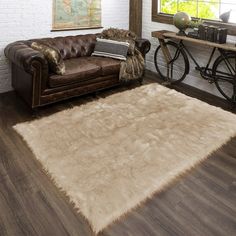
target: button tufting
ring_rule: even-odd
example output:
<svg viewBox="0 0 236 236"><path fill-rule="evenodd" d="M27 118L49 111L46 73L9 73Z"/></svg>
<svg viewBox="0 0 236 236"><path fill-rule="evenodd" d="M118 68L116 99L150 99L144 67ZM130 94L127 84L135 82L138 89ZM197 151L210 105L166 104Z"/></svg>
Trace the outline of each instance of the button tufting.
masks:
<svg viewBox="0 0 236 236"><path fill-rule="evenodd" d="M59 37L52 39L50 39L50 43L59 50L61 55L62 55L63 59L67 59L79 57L84 56L90 56L94 48L94 47L96 40L96 35L92 35L87 35L70 36L64 37Z"/></svg>

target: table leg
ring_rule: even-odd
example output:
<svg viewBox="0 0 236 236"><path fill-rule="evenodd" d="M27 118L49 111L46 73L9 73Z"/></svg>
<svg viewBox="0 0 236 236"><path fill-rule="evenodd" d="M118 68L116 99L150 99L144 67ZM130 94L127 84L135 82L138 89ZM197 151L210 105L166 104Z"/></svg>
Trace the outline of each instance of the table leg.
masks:
<svg viewBox="0 0 236 236"><path fill-rule="evenodd" d="M158 38L161 48L162 51L167 65L167 81L163 84L169 85L171 84L170 71L170 61L172 60L171 55L167 46L166 45L165 40L161 38Z"/></svg>

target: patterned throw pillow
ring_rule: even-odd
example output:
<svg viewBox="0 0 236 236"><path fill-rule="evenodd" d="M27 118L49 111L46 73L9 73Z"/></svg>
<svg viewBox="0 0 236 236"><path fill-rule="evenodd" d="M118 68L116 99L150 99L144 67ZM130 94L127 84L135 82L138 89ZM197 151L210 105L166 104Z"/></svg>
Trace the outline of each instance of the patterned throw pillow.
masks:
<svg viewBox="0 0 236 236"><path fill-rule="evenodd" d="M137 35L134 32L127 30L115 28L111 28L103 30L101 34L101 38L113 40L127 42L129 43L128 55L134 55L135 47L135 40L137 39Z"/></svg>
<svg viewBox="0 0 236 236"><path fill-rule="evenodd" d="M97 38L97 40L94 51L92 54L92 56L97 56L108 57L116 59L125 61L127 59L127 55L129 47L129 43L127 42L122 42L113 40L103 39Z"/></svg>
<svg viewBox="0 0 236 236"><path fill-rule="evenodd" d="M48 62L50 70L55 73L59 75L61 75L65 74L65 65L63 60L60 54L57 49L51 47L45 44L42 44L37 42L33 42L30 47L38 51L39 51L44 55Z"/></svg>

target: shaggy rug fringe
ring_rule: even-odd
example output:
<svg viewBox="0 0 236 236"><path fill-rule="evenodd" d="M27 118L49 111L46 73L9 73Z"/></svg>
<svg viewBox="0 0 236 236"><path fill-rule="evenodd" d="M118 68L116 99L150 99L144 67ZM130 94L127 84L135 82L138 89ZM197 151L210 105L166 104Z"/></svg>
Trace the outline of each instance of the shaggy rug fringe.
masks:
<svg viewBox="0 0 236 236"><path fill-rule="evenodd" d="M139 208L156 195L162 193L162 192L167 190L169 187L173 186L179 181L187 175L206 160L207 159L215 152L223 148L223 147L235 137L231 137L223 144L218 148L209 153L205 158L200 160L196 163L181 173L173 177L173 179L167 182L161 187L157 190L154 191L148 196L130 208L125 212L124 212L113 220L114 221L107 222L107 225L102 228L98 229L94 228L90 221L86 217L80 209L78 205L77 207L76 205L71 198L63 188L58 185L55 180L51 174L42 164L37 158L36 160L39 165L40 165L41 169L44 173L50 180L53 184L60 192L71 206L77 212L82 216L89 226L95 235L96 235L102 232L105 228L108 229L109 227L125 218L130 212L135 210ZM35 155L35 154L32 148L30 148L31 152ZM27 143L25 139L21 136L26 144L27 146Z"/></svg>

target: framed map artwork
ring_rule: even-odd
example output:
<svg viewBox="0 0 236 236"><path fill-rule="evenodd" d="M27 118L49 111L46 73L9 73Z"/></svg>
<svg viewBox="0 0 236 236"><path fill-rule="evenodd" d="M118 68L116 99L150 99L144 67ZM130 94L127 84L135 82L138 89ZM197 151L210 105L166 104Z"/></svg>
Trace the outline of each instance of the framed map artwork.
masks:
<svg viewBox="0 0 236 236"><path fill-rule="evenodd" d="M95 28L101 28L101 0L53 0L53 24L52 29L55 30L65 30Z"/></svg>

